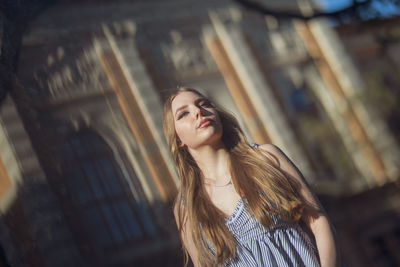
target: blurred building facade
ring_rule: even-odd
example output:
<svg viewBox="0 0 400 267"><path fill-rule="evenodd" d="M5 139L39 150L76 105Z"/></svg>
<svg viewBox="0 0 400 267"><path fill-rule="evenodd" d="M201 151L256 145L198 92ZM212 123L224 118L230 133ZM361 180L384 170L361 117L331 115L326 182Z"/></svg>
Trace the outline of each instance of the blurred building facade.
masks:
<svg viewBox="0 0 400 267"><path fill-rule="evenodd" d="M362 48L356 41L380 36L379 27L361 25L365 31L344 28L332 29L324 19L310 22L280 21L271 17L264 18L242 11L230 1L121 1L111 4L104 1L62 1L41 14L33 24L24 39L19 69L19 99L8 98L0 109L1 131L0 191L1 225L0 239L4 264L14 266L181 266L180 245L172 215L171 204L179 184L162 132L162 102L178 85L198 88L237 117L250 142L277 144L294 161L316 193L320 195L337 230L344 260L351 266L368 266L371 262L383 267L400 262L395 250L399 248L399 193L393 189L400 172L399 144L393 119L361 97L370 91L365 77L376 63L386 67L386 59L393 65L389 88L399 84L395 72L399 70L397 38L389 43L391 56L384 58L370 54L375 48L373 43ZM391 21L393 35L399 31L400 23ZM298 2L285 1L284 5L296 7Z"/></svg>

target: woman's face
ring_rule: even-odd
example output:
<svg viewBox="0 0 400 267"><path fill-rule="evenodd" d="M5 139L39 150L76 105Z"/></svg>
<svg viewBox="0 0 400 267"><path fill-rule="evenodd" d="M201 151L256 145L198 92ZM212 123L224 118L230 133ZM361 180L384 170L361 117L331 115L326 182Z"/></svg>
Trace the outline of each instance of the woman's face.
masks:
<svg viewBox="0 0 400 267"><path fill-rule="evenodd" d="M173 119L174 117L174 124L176 133L181 143L191 149L195 149L203 145L209 145L221 141L220 139L222 135L222 126L217 112L213 107L209 100L191 91L185 91L179 93L173 100L171 104Z"/></svg>

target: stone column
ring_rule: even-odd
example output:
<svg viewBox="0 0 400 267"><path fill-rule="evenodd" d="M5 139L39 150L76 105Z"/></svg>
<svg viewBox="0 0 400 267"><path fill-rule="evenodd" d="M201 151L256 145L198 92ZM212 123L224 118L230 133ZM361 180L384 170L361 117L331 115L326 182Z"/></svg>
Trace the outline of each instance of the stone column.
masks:
<svg viewBox="0 0 400 267"><path fill-rule="evenodd" d="M352 62L350 56L346 53L342 44L338 36L325 20L315 20L308 23L298 23L297 28L317 66L329 92L325 92L325 94L330 94L336 108L347 124L347 129L343 129L342 125L338 125L340 120L332 120L343 139L359 170L370 185L378 184L382 184L388 181L397 179L400 174L400 151L398 146L384 121L372 107L368 107L361 101L360 96L363 92L365 87L358 71ZM351 137L347 136L349 131ZM349 137L353 140L348 141ZM332 118L335 115L330 114Z"/></svg>
<svg viewBox="0 0 400 267"><path fill-rule="evenodd" d="M178 182L174 167L171 159L167 151L166 143L163 136L162 123L162 119L163 105L139 55L134 38L135 25L131 23L126 25L122 25L129 37L115 39L119 37L115 34L106 26L103 27L106 45L98 41L95 47L109 80L116 93L119 102L130 129L139 145L148 169L152 176L159 192L162 200L167 202L173 199L176 194L176 190Z"/></svg>
<svg viewBox="0 0 400 267"><path fill-rule="evenodd" d="M245 37L237 25L222 22L216 13L210 13L210 15L215 33L210 32L206 33L206 39L212 53L220 69L223 64L231 67L231 73L227 72L221 69L223 75L231 92L237 91L241 93L232 93L232 97L240 109L245 110L243 105L248 105L247 109L250 109L250 122L244 113L246 122L250 131L256 129L260 132L266 131L267 140L281 148L295 163L303 173L306 178L311 182L315 179L309 163L301 146L296 139L292 130L289 125L288 120L279 106L278 101L273 93L272 89L266 80L258 66ZM258 142L263 135L259 134L252 137ZM237 87L234 91L232 85ZM220 45L218 51L216 45ZM249 99L245 103L243 99ZM240 86L236 85L240 82ZM231 81L234 77L234 81L230 82ZM219 57L217 54L219 50Z"/></svg>

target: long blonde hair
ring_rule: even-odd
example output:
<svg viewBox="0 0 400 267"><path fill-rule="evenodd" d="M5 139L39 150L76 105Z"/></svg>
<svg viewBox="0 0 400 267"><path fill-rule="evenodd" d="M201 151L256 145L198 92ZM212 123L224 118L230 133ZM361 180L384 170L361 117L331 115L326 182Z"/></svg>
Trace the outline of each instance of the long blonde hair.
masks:
<svg viewBox="0 0 400 267"><path fill-rule="evenodd" d="M301 217L306 204L302 198L293 181L286 176L280 169L276 160L269 153L264 153L248 144L237 120L230 114L213 104L221 120L223 131L221 139L230 155L230 169L233 183L240 196L246 198L247 202L246 209L267 229L272 223L271 215L273 214L286 221L298 221ZM163 126L166 139L180 178L180 185L174 205L179 232L182 239L185 223L189 223L193 240L198 252L200 261L207 266L214 266L233 259L236 252L236 243L233 236L224 223L225 216L222 211L213 205L205 190L201 177L201 171L193 158L185 148L179 147L179 140L175 131L171 105L174 98L181 92L190 91L200 96L206 97L195 89L187 88L180 88L166 100L164 107ZM188 251L183 247L185 255L185 267L188 261Z"/></svg>

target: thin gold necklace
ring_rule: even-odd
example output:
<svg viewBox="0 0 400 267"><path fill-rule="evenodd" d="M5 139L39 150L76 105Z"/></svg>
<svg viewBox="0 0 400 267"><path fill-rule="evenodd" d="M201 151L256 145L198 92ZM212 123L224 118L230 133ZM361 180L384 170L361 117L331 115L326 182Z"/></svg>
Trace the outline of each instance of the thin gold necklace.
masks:
<svg viewBox="0 0 400 267"><path fill-rule="evenodd" d="M229 185L232 184L232 180L230 178L229 181L225 184L221 185L217 185L209 183L204 182L204 184L209 185L215 187L224 187Z"/></svg>

